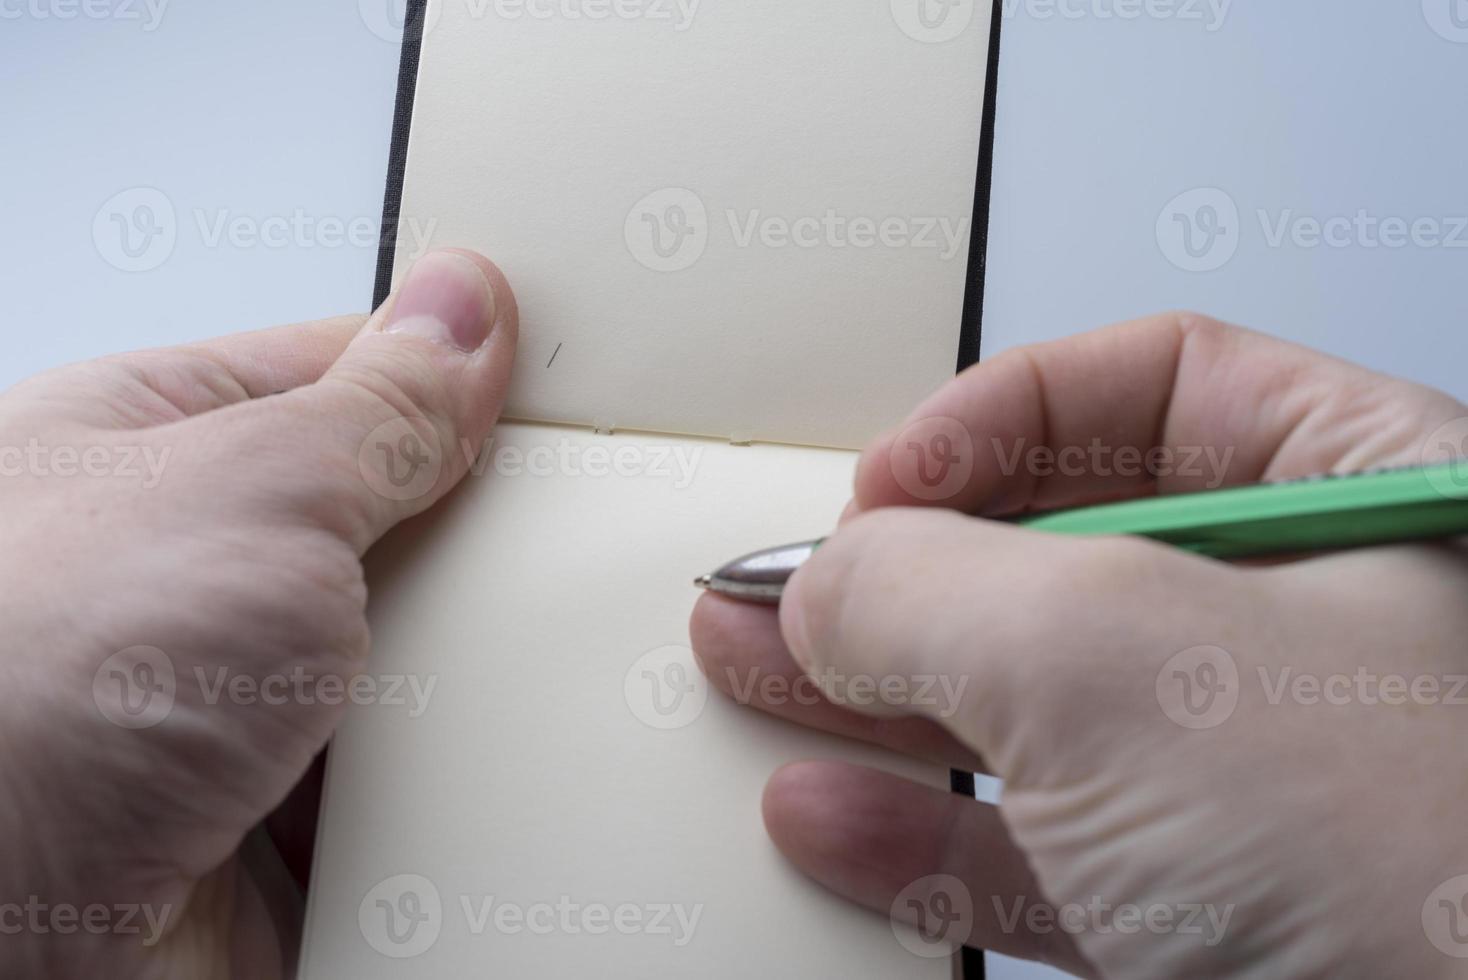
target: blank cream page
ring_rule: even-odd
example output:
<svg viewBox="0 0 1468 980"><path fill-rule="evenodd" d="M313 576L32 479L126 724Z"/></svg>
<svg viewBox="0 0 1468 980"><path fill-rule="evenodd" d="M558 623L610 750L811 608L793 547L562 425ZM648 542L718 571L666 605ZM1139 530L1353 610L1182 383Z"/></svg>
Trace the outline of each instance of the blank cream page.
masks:
<svg viewBox="0 0 1468 980"><path fill-rule="evenodd" d="M443 509L398 531L372 557L374 651L367 672L381 692L400 679L399 698L354 706L331 751L303 965L304 980L631 977L642 979L948 980L952 958L886 918L842 903L792 870L769 841L760 819L760 790L784 762L823 757L865 762L942 786L948 773L777 721L709 689L687 646L694 576L752 547L812 537L832 525L846 496L855 455L831 450L754 446L528 425L505 425L484 460L490 461Z"/></svg>
<svg viewBox="0 0 1468 980"><path fill-rule="evenodd" d="M515 418L760 441L857 448L954 373L971 238L988 48L989 4L960 0L431 0L411 130L396 269L430 246L470 246L504 267L522 305L523 341L508 413Z"/></svg>

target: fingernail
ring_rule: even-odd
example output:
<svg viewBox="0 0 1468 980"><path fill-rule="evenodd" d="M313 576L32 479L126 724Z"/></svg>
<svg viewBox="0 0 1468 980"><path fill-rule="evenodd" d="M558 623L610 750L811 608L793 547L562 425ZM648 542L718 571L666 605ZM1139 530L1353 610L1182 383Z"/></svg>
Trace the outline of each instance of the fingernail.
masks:
<svg viewBox="0 0 1468 980"><path fill-rule="evenodd" d="M465 256L452 252L432 252L415 263L401 287L385 331L417 336L467 352L475 351L485 343L495 316L495 302L490 284L477 264Z"/></svg>

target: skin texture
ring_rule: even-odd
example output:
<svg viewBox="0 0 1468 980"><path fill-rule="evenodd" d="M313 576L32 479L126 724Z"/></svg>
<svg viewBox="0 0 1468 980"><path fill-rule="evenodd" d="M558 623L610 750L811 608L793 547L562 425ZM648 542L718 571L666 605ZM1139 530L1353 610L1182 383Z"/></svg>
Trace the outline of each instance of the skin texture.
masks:
<svg viewBox="0 0 1468 980"><path fill-rule="evenodd" d="M959 939L1100 976L1437 976L1457 965L1430 943L1419 914L1436 885L1468 869L1459 827L1465 799L1459 710L1449 705L1269 704L1254 668L1442 676L1465 670L1468 567L1457 544L1391 548L1265 567L1225 567L1133 541L1063 541L981 518L1101 498L1192 489L1200 478L1003 472L989 439L1043 446L1227 446L1229 483L1419 460L1427 437L1468 412L1452 399L1199 317L1165 316L1003 356L964 375L916 411L911 423L950 418L970 436L971 472L941 500L914 493L906 425L866 451L843 528L796 579L780 613L705 597L693 615L694 646L717 687L726 667L780 674L938 675L965 683L955 704L757 704L791 720L1008 781L998 810L852 766L805 762L773 774L763 805L773 841L810 876L857 902L912 918L898 894L966 893L973 912ZM0 901L85 908L145 910L138 932L29 927L0 936L0 976L174 978L286 978L295 958L322 749L345 709L340 701L210 698L194 677L347 679L361 673L368 648L361 556L388 528L440 501L466 473L461 443L482 444L501 409L517 335L515 297L489 261L466 253L435 253L372 318L346 318L91 362L38 377L0 396L0 446L100 452L112 471L77 476L75 459L0 457L0 622L5 622L0 764ZM1219 945L1184 932L1046 931L1007 913L1093 899L1141 904L1215 903L1233 909ZM1173 655L1204 644L1225 650L1238 671L1239 703L1217 726L1191 730L1168 718L1158 689ZM114 680L136 676L139 648L158 651L175 681L165 714L144 727L120 725ZM375 468L379 449L408 437L441 465L434 480L404 496ZM137 476L138 457L167 461L155 480Z"/></svg>
<svg viewBox="0 0 1468 980"><path fill-rule="evenodd" d="M21 977L270 978L290 975L298 942L301 901L285 859L308 860L315 787L308 775L344 709L341 697L210 698L197 675L262 680L301 672L314 682L340 682L359 673L369 646L361 555L388 528L440 500L465 472L463 454L439 450L439 477L407 500L377 492L375 433L414 434L426 448L481 444L500 411L516 344L517 310L505 278L486 259L466 253L434 253L414 267L401 290L375 315L275 329L184 348L111 357L39 376L0 396L0 447L43 446L49 455L18 463L12 453L0 486L0 618L6 625L0 681L8 694L0 722L0 824L8 858L0 870L2 901L43 905L40 923L0 937L0 975ZM177 684L168 714L148 728L114 724L112 657L140 645L165 654ZM101 934L51 919L46 909L108 906ZM63 446L94 453L91 474L77 474L58 452ZM157 481L130 475L141 457L167 461ZM274 814L274 837L253 831ZM135 909L127 934L120 906Z"/></svg>
<svg viewBox="0 0 1468 980"><path fill-rule="evenodd" d="M1013 446L1214 447L1227 485L1423 462L1446 443L1463 454L1468 408L1441 394L1194 315L1166 315L1004 355L959 376L863 454L843 526L795 576L779 612L704 596L692 617L693 644L715 687L728 670L908 680L944 678L958 700L895 697L882 705L750 706L958 768L973 759L1006 782L998 809L865 769L827 762L798 763L773 775L763 801L772 840L803 872L852 901L934 927L899 895L962 897L973 911L953 939L1098 977L1352 977L1463 975L1468 946L1448 933L1445 901L1462 912L1467 881L1434 891L1468 869L1461 824L1468 788L1458 757L1468 728L1468 691L1449 692L1468 667L1468 554L1460 542L1384 548L1247 567L1215 563L1140 540L1066 539L1023 530L985 518L1102 500L1201 489L1216 472L1117 473L1118 466L1007 465ZM915 478L912 442L959 424L970 469L936 501ZM1182 683L1195 683L1190 704L1202 708L1199 647L1231 691L1201 715L1181 713ZM1364 670L1368 682L1296 688L1294 678L1354 677ZM1139 928L1107 911L1126 904L1157 917ZM1424 684L1415 696L1368 680L1392 675Z"/></svg>

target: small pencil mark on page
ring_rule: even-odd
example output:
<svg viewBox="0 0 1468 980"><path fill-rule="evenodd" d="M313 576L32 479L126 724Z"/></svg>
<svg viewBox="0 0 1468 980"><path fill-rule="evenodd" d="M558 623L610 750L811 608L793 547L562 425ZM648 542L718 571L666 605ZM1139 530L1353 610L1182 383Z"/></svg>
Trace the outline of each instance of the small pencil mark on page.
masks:
<svg viewBox="0 0 1468 980"><path fill-rule="evenodd" d="M547 364L547 370L551 367L559 352L564 345L562 342L556 348Z"/></svg>

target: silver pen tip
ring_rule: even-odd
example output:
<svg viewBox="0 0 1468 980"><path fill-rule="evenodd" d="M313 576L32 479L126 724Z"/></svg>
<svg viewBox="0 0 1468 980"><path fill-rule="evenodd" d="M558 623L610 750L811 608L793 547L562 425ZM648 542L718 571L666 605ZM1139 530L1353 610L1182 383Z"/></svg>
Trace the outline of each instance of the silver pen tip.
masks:
<svg viewBox="0 0 1468 980"><path fill-rule="evenodd" d="M701 576L694 580L694 585L699 588L704 589L710 589L713 583L713 579L711 575L706 574Z"/></svg>

